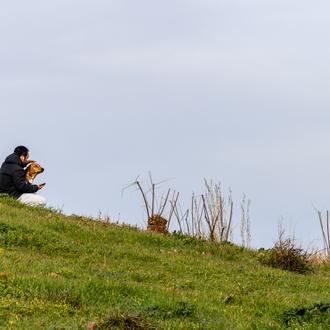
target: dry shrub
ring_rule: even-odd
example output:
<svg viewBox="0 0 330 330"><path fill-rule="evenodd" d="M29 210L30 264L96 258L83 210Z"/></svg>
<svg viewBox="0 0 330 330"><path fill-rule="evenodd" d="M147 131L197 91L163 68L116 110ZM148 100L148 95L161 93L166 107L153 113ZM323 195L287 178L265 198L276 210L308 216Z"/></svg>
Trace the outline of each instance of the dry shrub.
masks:
<svg viewBox="0 0 330 330"><path fill-rule="evenodd" d="M308 273L312 271L312 265L309 253L300 247L297 246L294 238L287 237L286 239L284 236L284 231L280 229L278 240L272 249L267 250L263 253L259 253L259 260L264 264L268 265L272 267L290 271L302 274Z"/></svg>
<svg viewBox="0 0 330 330"><path fill-rule="evenodd" d="M205 188L206 188L204 193L198 196L193 193L191 201L191 206L184 212L181 211L180 205L177 203L172 205L173 209L173 213L177 221L181 233L194 237L200 238L219 243L222 242L230 241L232 233L233 221L233 211L234 205L231 192L230 190L227 198L224 194L220 183L216 183L204 179Z"/></svg>
<svg viewBox="0 0 330 330"><path fill-rule="evenodd" d="M323 251L318 251L310 253L309 259L311 264L314 265L320 265L329 264L330 262L330 256L325 255Z"/></svg>
<svg viewBox="0 0 330 330"><path fill-rule="evenodd" d="M179 201L180 194L174 190L169 189L158 198L157 187L165 181L154 183L150 172L149 177L150 181L149 186L145 186L137 177L135 181L124 188L123 192L132 186L136 186L138 191L140 191L147 217L147 230L150 231L166 234L170 231L172 218L176 219L179 233L200 239L206 239L210 241L218 243L227 242L231 240L234 226L233 221L234 204L231 189L228 195L223 193L221 184L204 179L205 191L203 194L199 195L192 194L191 202L189 208L181 208ZM243 247L249 247L251 239L250 228L250 202L244 194L241 205L241 229L242 243Z"/></svg>

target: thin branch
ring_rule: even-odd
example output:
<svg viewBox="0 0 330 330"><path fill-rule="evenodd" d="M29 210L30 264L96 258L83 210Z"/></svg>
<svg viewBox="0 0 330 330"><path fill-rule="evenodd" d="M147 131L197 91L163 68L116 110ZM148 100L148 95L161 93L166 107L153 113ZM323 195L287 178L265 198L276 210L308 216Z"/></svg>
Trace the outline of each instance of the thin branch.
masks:
<svg viewBox="0 0 330 330"><path fill-rule="evenodd" d="M163 213L167 204L171 189L168 189L168 190L165 200L161 206L161 207L159 211L159 213L160 217Z"/></svg>
<svg viewBox="0 0 330 330"><path fill-rule="evenodd" d="M189 214L189 210L188 208L183 216L187 227L187 234L190 236L191 235L190 228L188 221Z"/></svg>
<svg viewBox="0 0 330 330"><path fill-rule="evenodd" d="M177 205L175 205L174 209L174 213L176 217L180 230L181 233L183 233L181 222L180 216L177 208Z"/></svg>
<svg viewBox="0 0 330 330"><path fill-rule="evenodd" d="M229 237L231 226L233 215L233 202L231 199L230 204L230 212L228 225L226 235L226 241L230 240L229 239Z"/></svg>
<svg viewBox="0 0 330 330"><path fill-rule="evenodd" d="M327 210L327 222L326 224L327 228L328 244L328 249L327 254L330 255L330 237L329 222L329 210Z"/></svg>
<svg viewBox="0 0 330 330"><path fill-rule="evenodd" d="M155 198L155 184L152 184L152 204L151 215L153 218L154 214L154 210Z"/></svg>
<svg viewBox="0 0 330 330"><path fill-rule="evenodd" d="M318 211L319 220L322 233L323 237L323 241L324 241L325 248L327 248L326 243L326 238L323 226L323 222L322 215L321 211Z"/></svg>
<svg viewBox="0 0 330 330"><path fill-rule="evenodd" d="M177 202L179 197L179 191L176 196L175 198L175 192L174 190L173 195L171 202L170 200L171 208L168 220L168 230L169 228L173 214L174 214L174 210L176 207Z"/></svg>
<svg viewBox="0 0 330 330"><path fill-rule="evenodd" d="M137 182L140 175L138 175L134 181L130 184L126 186L123 188L122 187L121 193L121 197L123 197L123 195L124 191L137 184L135 183Z"/></svg>
<svg viewBox="0 0 330 330"><path fill-rule="evenodd" d="M138 186L141 193L142 194L145 205L146 210L148 218L149 220L150 216L150 206L148 204L147 199L141 185L139 181L136 181L136 183Z"/></svg>

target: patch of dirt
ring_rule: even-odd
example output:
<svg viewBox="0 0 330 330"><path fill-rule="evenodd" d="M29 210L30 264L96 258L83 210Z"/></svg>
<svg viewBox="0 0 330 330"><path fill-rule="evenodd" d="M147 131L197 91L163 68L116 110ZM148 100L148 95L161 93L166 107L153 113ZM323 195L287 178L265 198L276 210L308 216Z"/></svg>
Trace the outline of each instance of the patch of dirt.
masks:
<svg viewBox="0 0 330 330"><path fill-rule="evenodd" d="M8 274L5 272L0 272L0 280L7 280L8 278Z"/></svg>
<svg viewBox="0 0 330 330"><path fill-rule="evenodd" d="M86 329L91 330L108 330L112 329L123 330L159 330L161 329L158 325L154 324L143 318L138 316L126 315L122 315L113 315L108 318L97 323L95 322L90 322L86 325Z"/></svg>
<svg viewBox="0 0 330 330"><path fill-rule="evenodd" d="M60 277L60 275L59 274L55 272L52 272L48 274L49 277L56 278Z"/></svg>

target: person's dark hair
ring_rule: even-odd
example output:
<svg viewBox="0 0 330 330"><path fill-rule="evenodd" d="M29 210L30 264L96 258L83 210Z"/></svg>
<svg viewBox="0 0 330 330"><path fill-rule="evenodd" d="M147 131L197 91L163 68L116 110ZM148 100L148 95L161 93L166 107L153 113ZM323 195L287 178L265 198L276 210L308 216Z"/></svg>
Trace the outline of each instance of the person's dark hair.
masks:
<svg viewBox="0 0 330 330"><path fill-rule="evenodd" d="M19 156L23 156L26 157L28 155L29 151L29 149L24 146L19 146L15 148L14 153L15 153Z"/></svg>

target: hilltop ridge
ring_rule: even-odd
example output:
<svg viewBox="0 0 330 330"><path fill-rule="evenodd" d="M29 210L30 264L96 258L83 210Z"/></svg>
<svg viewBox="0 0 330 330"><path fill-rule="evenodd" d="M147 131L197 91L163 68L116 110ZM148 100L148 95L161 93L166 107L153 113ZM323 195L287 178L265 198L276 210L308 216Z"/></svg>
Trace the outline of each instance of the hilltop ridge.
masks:
<svg viewBox="0 0 330 330"><path fill-rule="evenodd" d="M28 207L8 198L0 198L0 329L210 329L285 329L289 328L320 329L330 329L330 309L326 307L330 300L330 265L319 265L313 274L301 275L267 267L259 263L256 251L241 248L229 243L218 245L177 234L167 235L145 232L129 226L120 226L75 216L66 216L54 210Z"/></svg>

